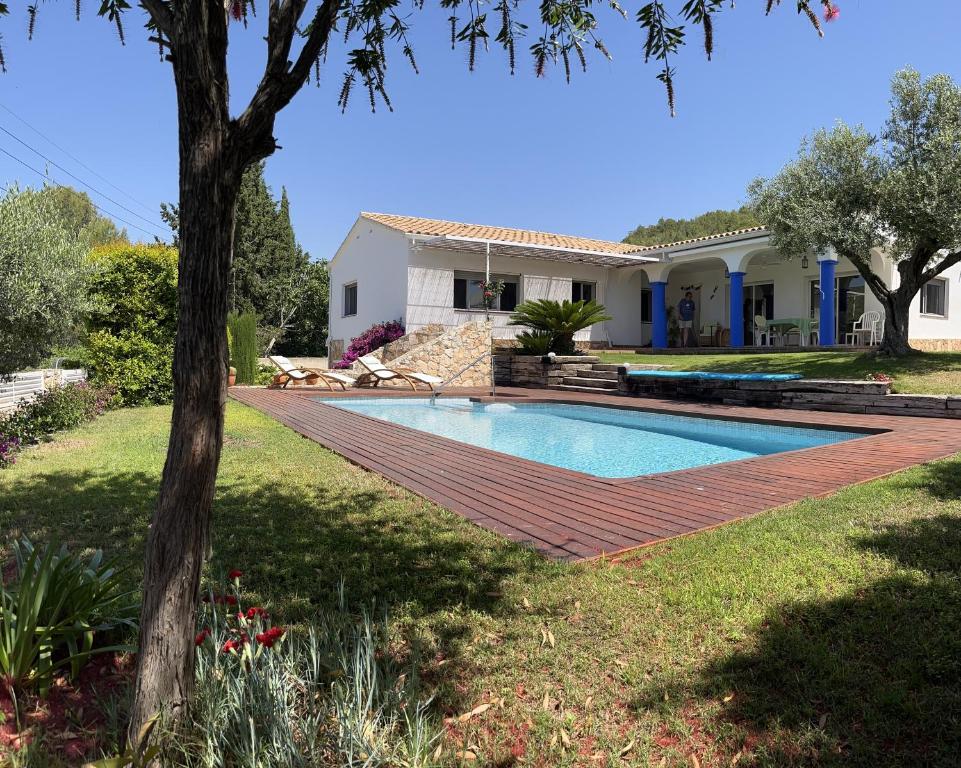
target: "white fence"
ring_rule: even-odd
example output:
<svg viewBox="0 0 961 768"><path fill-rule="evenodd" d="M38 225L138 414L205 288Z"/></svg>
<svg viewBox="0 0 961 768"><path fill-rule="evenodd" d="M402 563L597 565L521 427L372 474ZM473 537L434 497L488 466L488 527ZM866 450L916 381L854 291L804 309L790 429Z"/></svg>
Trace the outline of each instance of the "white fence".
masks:
<svg viewBox="0 0 961 768"><path fill-rule="evenodd" d="M12 410L24 402L31 400L51 387L84 381L86 377L86 371L82 369L46 369L37 371L16 373L9 379L0 379L0 413Z"/></svg>

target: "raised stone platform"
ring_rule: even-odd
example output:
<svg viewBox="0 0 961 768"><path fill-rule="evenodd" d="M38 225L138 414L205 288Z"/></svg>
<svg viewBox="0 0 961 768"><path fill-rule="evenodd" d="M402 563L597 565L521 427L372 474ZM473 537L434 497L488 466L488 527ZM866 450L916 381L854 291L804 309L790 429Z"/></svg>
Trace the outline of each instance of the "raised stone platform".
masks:
<svg viewBox="0 0 961 768"><path fill-rule="evenodd" d="M736 405L857 413L948 418L961 419L961 396L894 394L890 392L890 383L873 381L804 379L785 381L683 379L628 376L630 366L620 366L618 373L618 391L623 394L641 397L671 398Z"/></svg>

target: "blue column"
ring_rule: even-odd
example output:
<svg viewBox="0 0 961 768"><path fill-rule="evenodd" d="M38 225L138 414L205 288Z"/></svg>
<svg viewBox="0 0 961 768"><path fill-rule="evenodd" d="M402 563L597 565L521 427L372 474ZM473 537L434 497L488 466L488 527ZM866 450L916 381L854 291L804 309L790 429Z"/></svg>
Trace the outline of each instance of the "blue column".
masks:
<svg viewBox="0 0 961 768"><path fill-rule="evenodd" d="M830 260L823 260L819 262L820 268L820 297L819 320L819 344L823 346L832 346L836 344L835 333L835 275L836 261Z"/></svg>
<svg viewBox="0 0 961 768"><path fill-rule="evenodd" d="M666 281L653 281L650 283L652 304L651 308L652 314L652 347L656 349L663 349L668 347L668 333L666 307Z"/></svg>
<svg viewBox="0 0 961 768"><path fill-rule="evenodd" d="M729 296L730 306L730 347L744 347L743 282L745 272L730 272L730 292Z"/></svg>

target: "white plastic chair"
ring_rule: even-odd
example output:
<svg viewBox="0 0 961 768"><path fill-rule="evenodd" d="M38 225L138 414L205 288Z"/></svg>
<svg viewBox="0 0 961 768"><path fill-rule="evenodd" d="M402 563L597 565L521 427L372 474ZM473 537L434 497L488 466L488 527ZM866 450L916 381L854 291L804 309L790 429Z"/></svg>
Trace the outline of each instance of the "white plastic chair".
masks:
<svg viewBox="0 0 961 768"><path fill-rule="evenodd" d="M853 345L859 341L863 344L863 340L866 336L868 340L867 343L872 346L880 343L882 328L880 312L872 310L863 313L853 325L852 330L845 335L845 343L849 345Z"/></svg>
<svg viewBox="0 0 961 768"><path fill-rule="evenodd" d="M773 333L768 326L767 319L761 315L754 316L754 342L755 346L762 346L766 345L773 346L775 342Z"/></svg>

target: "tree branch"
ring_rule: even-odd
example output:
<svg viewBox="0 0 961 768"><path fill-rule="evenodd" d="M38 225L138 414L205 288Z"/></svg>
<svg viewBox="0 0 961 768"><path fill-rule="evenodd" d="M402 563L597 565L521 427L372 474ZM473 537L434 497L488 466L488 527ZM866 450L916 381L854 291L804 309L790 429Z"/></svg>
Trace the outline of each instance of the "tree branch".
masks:
<svg viewBox="0 0 961 768"><path fill-rule="evenodd" d="M156 25L158 30L164 34L168 40L175 42L175 33L176 21L170 5L164 0L140 0L140 4L149 14Z"/></svg>
<svg viewBox="0 0 961 768"><path fill-rule="evenodd" d="M306 6L306 0L273 0L270 5L268 31L268 59L263 76L251 101L236 122L236 138L239 146L256 155L262 152L264 157L273 150L271 136L275 115L288 104L306 81L311 67L323 49L335 24L340 5L340 0L323 0L310 25L306 41L292 67L289 58L294 36L297 32L297 24Z"/></svg>
<svg viewBox="0 0 961 768"><path fill-rule="evenodd" d="M847 258L853 264L877 298L884 302L890 294L891 290L878 275L873 272L870 263L870 258L866 259L862 258L861 254L845 249L836 248L837 252Z"/></svg>
<svg viewBox="0 0 961 768"><path fill-rule="evenodd" d="M949 254L936 264L923 271L920 276L920 284L923 285L933 279L952 266L961 262L961 251L956 251Z"/></svg>

